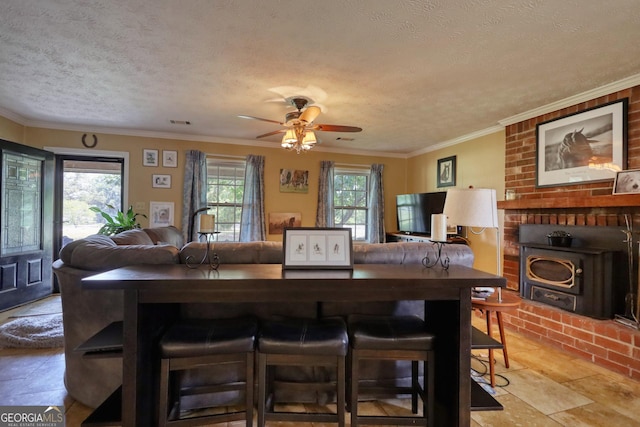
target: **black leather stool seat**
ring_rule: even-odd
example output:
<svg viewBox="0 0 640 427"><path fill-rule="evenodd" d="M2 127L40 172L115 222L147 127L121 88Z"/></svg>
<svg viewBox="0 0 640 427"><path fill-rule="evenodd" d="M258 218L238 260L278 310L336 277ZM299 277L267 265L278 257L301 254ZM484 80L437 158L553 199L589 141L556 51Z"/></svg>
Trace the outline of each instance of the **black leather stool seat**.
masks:
<svg viewBox="0 0 640 427"><path fill-rule="evenodd" d="M241 318L239 319L202 320L196 319L182 321L174 325L165 333L160 342L161 356L165 358L192 357L215 354L253 352L258 329L256 320L249 318Z"/></svg>
<svg viewBox="0 0 640 427"><path fill-rule="evenodd" d="M349 338L351 346L358 349L416 350L428 350L433 349L435 336L425 330L425 322L417 316L382 316L360 315L350 315L349 320Z"/></svg>
<svg viewBox="0 0 640 427"><path fill-rule="evenodd" d="M276 354L321 355L333 355L346 356L348 349L348 337L345 321L340 318L330 318L321 320L311 319L291 319L280 321L268 321L263 323L260 329L259 340L259 352L264 353Z"/></svg>
<svg viewBox="0 0 640 427"><path fill-rule="evenodd" d="M345 426L346 368L346 356L348 352L348 335L345 321L341 318L310 319L291 318L286 320L266 321L261 324L258 341L258 427L264 427L266 421L278 421L326 423L336 423L341 427ZM294 366L311 367L322 366L336 369L336 383L324 381L320 383L289 383L287 386L300 388L336 392L336 413L298 413L273 410L275 397L273 372L270 368L275 366Z"/></svg>
<svg viewBox="0 0 640 427"><path fill-rule="evenodd" d="M348 319L348 326L350 346L349 367L349 405L351 413L351 426L356 427L360 424L409 425L417 425L428 426L433 425L434 401L434 360L435 336L426 330L426 323L417 316L397 316L351 315ZM412 379L410 387L360 385L360 362L367 360L412 361ZM358 415L358 399L361 393L379 396L410 394L412 399L412 414L418 414L418 396L422 399L423 416L398 415L382 416L370 416ZM424 388L419 382L419 361L424 363Z"/></svg>
<svg viewBox="0 0 640 427"><path fill-rule="evenodd" d="M158 418L160 426L188 426L207 425L239 420L245 420L247 427L253 425L254 395L254 354L258 325L257 320L247 317L245 318L200 320L194 319L180 320L169 328L159 342L159 350L161 357L159 414ZM244 377L229 383L204 385L181 388L176 378L171 377L171 372L221 365L227 366L232 364L241 365L244 371ZM241 411L235 409L222 412L218 409L211 414L181 418L182 396L200 396L210 403L211 396L229 396L229 393L244 395L244 407Z"/></svg>

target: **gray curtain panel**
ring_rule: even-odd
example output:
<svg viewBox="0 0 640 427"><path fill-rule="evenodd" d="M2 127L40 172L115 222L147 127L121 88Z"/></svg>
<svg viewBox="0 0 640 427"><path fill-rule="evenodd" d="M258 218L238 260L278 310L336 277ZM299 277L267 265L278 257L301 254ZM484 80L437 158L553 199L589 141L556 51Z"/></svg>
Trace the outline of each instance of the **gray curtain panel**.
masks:
<svg viewBox="0 0 640 427"><path fill-rule="evenodd" d="M185 243L196 239L195 228L192 223L192 216L197 210L206 206L207 177L206 154L196 150L189 150L186 154L184 178L184 195L181 221L183 238Z"/></svg>
<svg viewBox="0 0 640 427"><path fill-rule="evenodd" d="M372 164L370 174L369 208L368 213L368 231L367 229L368 241L371 243L384 243L386 239L384 223L384 200L383 181L382 177L384 165L380 164Z"/></svg>
<svg viewBox="0 0 640 427"><path fill-rule="evenodd" d="M333 202L334 184L334 161L321 161L319 180L318 196L316 221L315 226L318 227L334 227L334 215L333 210L334 206Z"/></svg>
<svg viewBox="0 0 640 427"><path fill-rule="evenodd" d="M239 242L262 241L266 240L266 236L264 206L264 156L252 155L248 155L246 159L245 177L241 221L241 225L239 237Z"/></svg>

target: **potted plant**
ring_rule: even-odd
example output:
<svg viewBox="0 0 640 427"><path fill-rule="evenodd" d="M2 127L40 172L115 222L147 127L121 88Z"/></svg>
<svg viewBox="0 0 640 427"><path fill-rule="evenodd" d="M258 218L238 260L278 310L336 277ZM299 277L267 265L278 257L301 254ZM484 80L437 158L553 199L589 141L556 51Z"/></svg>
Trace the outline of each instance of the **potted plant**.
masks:
<svg viewBox="0 0 640 427"><path fill-rule="evenodd" d="M557 230L552 232L547 235L549 245L553 246L562 247L570 247L572 243L572 238L571 234L565 231L561 230Z"/></svg>
<svg viewBox="0 0 640 427"><path fill-rule="evenodd" d="M130 205L126 213L119 211L113 216L97 207L90 207L91 211L98 213L106 220L106 224L103 225L98 232L98 234L108 235L113 235L132 229L141 228L141 227L136 217L141 216L147 218L145 214L135 213ZM112 210L116 208L109 204L105 205Z"/></svg>

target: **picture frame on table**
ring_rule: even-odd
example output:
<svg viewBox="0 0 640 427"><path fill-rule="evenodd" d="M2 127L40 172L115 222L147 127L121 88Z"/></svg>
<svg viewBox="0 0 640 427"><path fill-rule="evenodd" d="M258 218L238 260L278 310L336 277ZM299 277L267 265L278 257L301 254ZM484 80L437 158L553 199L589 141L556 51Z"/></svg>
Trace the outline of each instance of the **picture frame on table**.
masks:
<svg viewBox="0 0 640 427"><path fill-rule="evenodd" d="M167 174L153 174L152 177L152 187L155 188L171 188L171 175Z"/></svg>
<svg viewBox="0 0 640 427"><path fill-rule="evenodd" d="M149 205L150 206L149 213L150 211L149 221L150 227L159 227L170 226L174 225L174 202L159 202L151 201Z"/></svg>
<svg viewBox="0 0 640 427"><path fill-rule="evenodd" d="M158 166L158 150L156 149L143 149L143 166L152 166L150 167Z"/></svg>
<svg viewBox="0 0 640 427"><path fill-rule="evenodd" d="M615 179L617 172L627 168L627 121L628 97L615 101L556 119L537 124L536 129L536 187L543 187L578 184Z"/></svg>
<svg viewBox="0 0 640 427"><path fill-rule="evenodd" d="M451 187L456 185L456 156L450 156L450 157L439 159L437 161L437 187Z"/></svg>
<svg viewBox="0 0 640 427"><path fill-rule="evenodd" d="M284 228L283 233L283 269L353 269L352 232L351 228L313 228L304 227L300 228Z"/></svg>
<svg viewBox="0 0 640 427"><path fill-rule="evenodd" d="M165 167L172 167L174 168L178 166L178 152L173 150L163 150L162 153L162 166Z"/></svg>
<svg viewBox="0 0 640 427"><path fill-rule="evenodd" d="M630 170L618 171L614 182L613 191L613 195L626 194L640 194L640 169L636 169L634 170Z"/></svg>

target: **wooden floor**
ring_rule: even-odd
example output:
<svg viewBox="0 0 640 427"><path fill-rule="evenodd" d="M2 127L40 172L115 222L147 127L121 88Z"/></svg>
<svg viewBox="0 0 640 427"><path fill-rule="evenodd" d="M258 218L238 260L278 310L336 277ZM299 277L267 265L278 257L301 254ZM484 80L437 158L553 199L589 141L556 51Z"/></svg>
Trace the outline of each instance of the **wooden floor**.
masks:
<svg viewBox="0 0 640 427"><path fill-rule="evenodd" d="M512 332L507 332L511 366L508 370L504 367L501 353L497 351L497 371L499 375L495 389L488 388L504 406L504 411L472 413L472 427L485 426L505 427L518 426L568 426L572 427L589 426L640 426L640 383L548 347L540 345ZM61 349L0 349L0 405L65 405L67 426L78 427L91 410L67 395L63 382L64 364L64 353ZM406 411L406 400L362 403L359 411L373 414ZM480 372L484 370L484 364L474 357L471 367ZM0 323L4 323L16 310L0 312ZM484 322L474 315L474 325L482 329ZM271 426L294 426L294 423L272 423ZM236 427L244 424L236 422L228 425ZM479 352L480 360L485 355ZM322 424L316 424L309 427L317 427ZM31 306L37 308L38 302Z"/></svg>

